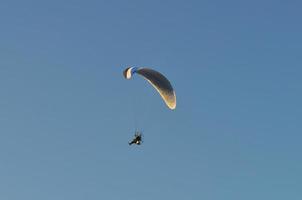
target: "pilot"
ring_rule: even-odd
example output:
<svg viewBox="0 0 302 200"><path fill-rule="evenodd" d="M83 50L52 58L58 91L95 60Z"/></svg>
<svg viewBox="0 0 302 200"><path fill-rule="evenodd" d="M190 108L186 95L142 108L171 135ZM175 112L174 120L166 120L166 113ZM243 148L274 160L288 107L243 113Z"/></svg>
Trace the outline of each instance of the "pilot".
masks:
<svg viewBox="0 0 302 200"><path fill-rule="evenodd" d="M142 141L142 137L141 133L137 132L136 132L134 136L134 138L130 143L129 141L129 145L136 144L137 145L141 145Z"/></svg>

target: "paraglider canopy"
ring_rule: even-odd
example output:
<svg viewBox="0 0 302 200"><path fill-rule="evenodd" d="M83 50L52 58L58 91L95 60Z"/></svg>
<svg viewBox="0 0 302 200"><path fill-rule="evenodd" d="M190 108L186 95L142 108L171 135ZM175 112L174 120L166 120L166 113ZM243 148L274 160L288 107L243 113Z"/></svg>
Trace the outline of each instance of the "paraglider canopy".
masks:
<svg viewBox="0 0 302 200"><path fill-rule="evenodd" d="M125 69L123 73L125 78L127 79L131 79L134 74L138 74L142 76L145 79L155 88L162 98L169 109L174 110L176 107L176 95L174 90L169 80L163 75L159 72L149 68L141 67L129 67Z"/></svg>

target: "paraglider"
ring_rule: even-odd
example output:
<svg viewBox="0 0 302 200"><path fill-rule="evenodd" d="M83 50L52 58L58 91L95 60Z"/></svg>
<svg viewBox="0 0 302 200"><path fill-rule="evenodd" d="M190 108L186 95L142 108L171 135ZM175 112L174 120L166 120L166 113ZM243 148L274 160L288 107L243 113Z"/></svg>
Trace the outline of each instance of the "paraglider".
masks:
<svg viewBox="0 0 302 200"><path fill-rule="evenodd" d="M142 141L142 133L138 131L135 131L135 133L134 137L132 141L127 144L131 145L133 144L140 145L141 145Z"/></svg>
<svg viewBox="0 0 302 200"><path fill-rule="evenodd" d="M131 79L134 74L137 74L141 76L151 84L159 94L166 105L170 110L172 110L176 109L176 95L174 90L170 82L164 75L159 72L149 68L143 67L129 67L124 70L123 74L126 79ZM130 142L129 141L129 145L135 144L140 145L141 143L142 136L141 132L139 132L135 131L134 139Z"/></svg>

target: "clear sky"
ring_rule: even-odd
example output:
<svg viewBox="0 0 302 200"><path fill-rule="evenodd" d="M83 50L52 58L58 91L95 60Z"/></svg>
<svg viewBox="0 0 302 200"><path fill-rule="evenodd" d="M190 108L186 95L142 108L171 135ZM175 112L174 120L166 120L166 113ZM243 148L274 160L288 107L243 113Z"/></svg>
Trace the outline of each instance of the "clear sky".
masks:
<svg viewBox="0 0 302 200"><path fill-rule="evenodd" d="M302 54L301 0L285 1L268 0L242 1L236 0L222 1L141 1L64 1L60 0L42 1L11 1L1 0L0 8L0 200L99 200L162 199L185 200L253 200L257 199L302 200L302 120ZM147 66L162 72L170 79L176 91L178 104L175 111L168 110L152 87L139 76L130 81L123 79L122 72L128 66ZM135 125L144 131L145 141L142 146L128 146L127 142L132 138Z"/></svg>

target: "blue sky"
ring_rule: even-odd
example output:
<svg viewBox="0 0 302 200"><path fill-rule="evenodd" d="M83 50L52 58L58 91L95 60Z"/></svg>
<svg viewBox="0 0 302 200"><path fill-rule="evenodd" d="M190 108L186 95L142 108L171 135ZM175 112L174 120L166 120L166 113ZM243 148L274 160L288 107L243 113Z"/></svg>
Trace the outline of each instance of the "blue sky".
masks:
<svg viewBox="0 0 302 200"><path fill-rule="evenodd" d="M93 1L55 1L0 1L0 8L0 178L0 199L13 200L26 199L30 200L103 199L111 200L128 199L186 199L223 200L285 199L298 200L302 199L302 161L301 154L302 82L301 78L302 68L301 52L302 48L301 3L297 1ZM175 111L169 111L154 90L142 79L137 77L130 81L124 79L121 72L128 66L148 66L160 71L170 79L176 91L178 104ZM144 130L145 142L141 147L127 146L136 126Z"/></svg>

